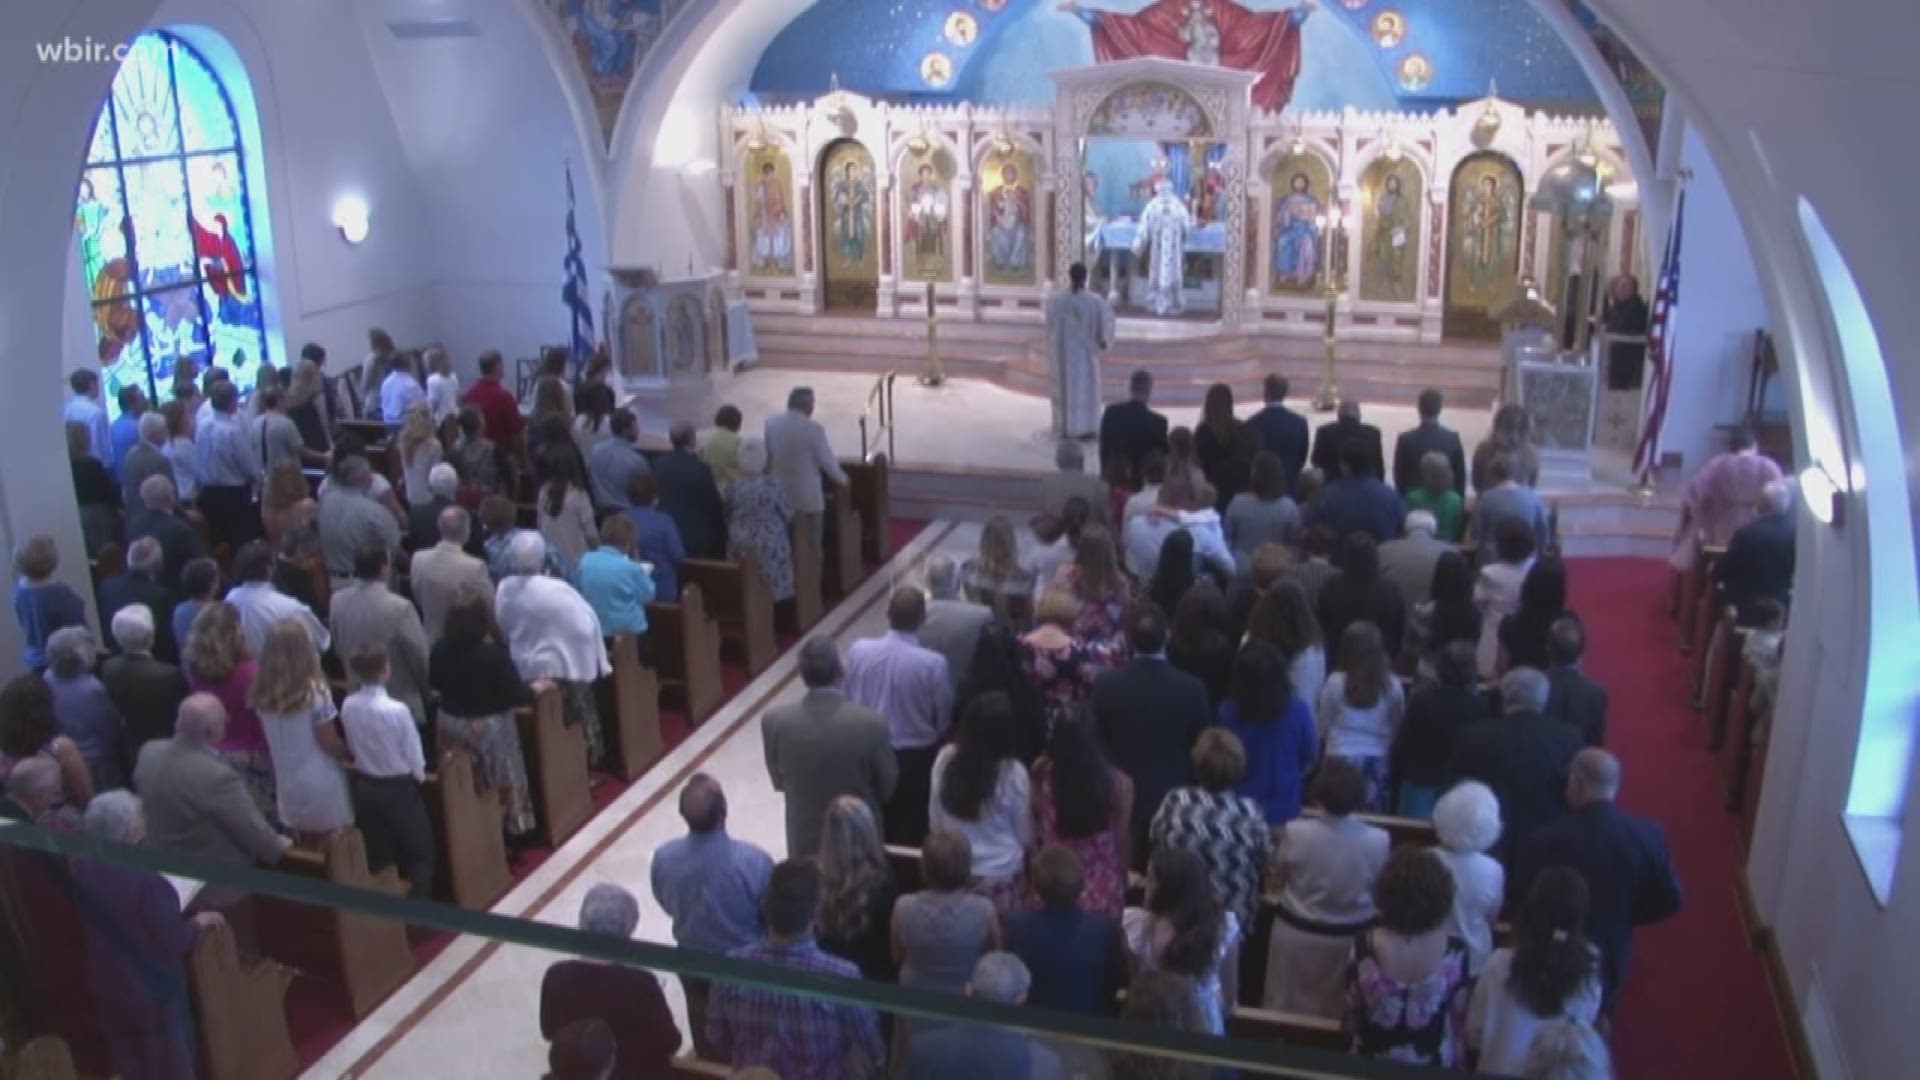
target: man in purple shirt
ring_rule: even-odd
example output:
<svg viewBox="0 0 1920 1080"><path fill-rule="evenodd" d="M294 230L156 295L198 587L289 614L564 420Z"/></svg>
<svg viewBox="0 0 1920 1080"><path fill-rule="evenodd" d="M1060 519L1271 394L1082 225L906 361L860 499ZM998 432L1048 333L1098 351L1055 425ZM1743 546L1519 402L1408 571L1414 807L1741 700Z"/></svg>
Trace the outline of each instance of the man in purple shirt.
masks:
<svg viewBox="0 0 1920 1080"><path fill-rule="evenodd" d="M876 1014L871 1009L820 1000L745 984L722 983L714 988L705 1031L720 1057L737 1071L760 1066L787 1080L847 1080L881 1076L885 1068L885 1051ZM815 942L814 927L821 886L819 872L810 860L788 860L774 867L763 908L767 931L765 939L729 954L734 958L788 966L815 973L859 980L861 971L852 963L823 952Z"/></svg>
<svg viewBox="0 0 1920 1080"><path fill-rule="evenodd" d="M917 634L926 619L927 599L919 588L905 587L893 592L888 608L889 633L853 643L847 655L845 694L851 701L885 716L898 763L898 779L885 808L885 838L890 843L919 848L927 832L932 762L951 722L954 690L945 657L920 645Z"/></svg>

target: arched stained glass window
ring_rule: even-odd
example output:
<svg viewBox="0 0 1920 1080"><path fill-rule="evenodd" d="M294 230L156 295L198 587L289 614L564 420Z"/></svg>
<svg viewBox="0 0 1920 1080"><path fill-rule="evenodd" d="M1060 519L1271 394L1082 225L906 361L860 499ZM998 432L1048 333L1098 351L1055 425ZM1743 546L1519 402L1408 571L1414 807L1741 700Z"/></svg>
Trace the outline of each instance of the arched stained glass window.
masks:
<svg viewBox="0 0 1920 1080"><path fill-rule="evenodd" d="M98 117L77 192L75 221L109 413L118 414L117 392L125 386L140 386L152 400L165 400L177 362L184 357L229 368L240 386L252 386L259 364L271 362L261 299L252 205L246 178L246 147L229 94L204 58L179 38L159 32L143 35L132 44Z"/></svg>

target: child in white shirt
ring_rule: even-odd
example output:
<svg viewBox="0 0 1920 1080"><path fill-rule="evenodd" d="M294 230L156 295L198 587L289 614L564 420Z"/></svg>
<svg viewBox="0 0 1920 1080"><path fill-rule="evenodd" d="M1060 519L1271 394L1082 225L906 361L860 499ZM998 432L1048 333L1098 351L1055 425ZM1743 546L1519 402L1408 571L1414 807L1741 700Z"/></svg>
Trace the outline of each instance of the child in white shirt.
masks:
<svg viewBox="0 0 1920 1080"><path fill-rule="evenodd" d="M369 647L349 657L349 669L361 687L346 697L341 706L341 721L356 769L352 778L355 820L365 840L369 869L375 873L395 864L408 883L411 898L430 899L434 869L434 840L423 791L425 764L420 736L407 705L389 696L384 686L389 676L389 662L384 650Z"/></svg>

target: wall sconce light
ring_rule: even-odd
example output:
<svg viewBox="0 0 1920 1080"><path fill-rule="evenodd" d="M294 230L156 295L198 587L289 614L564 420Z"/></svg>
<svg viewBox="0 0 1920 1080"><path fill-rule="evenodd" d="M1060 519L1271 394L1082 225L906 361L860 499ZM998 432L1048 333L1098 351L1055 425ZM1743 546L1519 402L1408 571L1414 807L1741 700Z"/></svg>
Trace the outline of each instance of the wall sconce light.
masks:
<svg viewBox="0 0 1920 1080"><path fill-rule="evenodd" d="M351 245L358 245L366 239L370 230L370 209L365 199L358 195L345 195L337 199L332 210L332 222L340 232L344 240Z"/></svg>
<svg viewBox="0 0 1920 1080"><path fill-rule="evenodd" d="M1817 521L1835 527L1843 527L1848 490L1842 486L1822 462L1817 461L1802 470L1798 477L1801 498Z"/></svg>

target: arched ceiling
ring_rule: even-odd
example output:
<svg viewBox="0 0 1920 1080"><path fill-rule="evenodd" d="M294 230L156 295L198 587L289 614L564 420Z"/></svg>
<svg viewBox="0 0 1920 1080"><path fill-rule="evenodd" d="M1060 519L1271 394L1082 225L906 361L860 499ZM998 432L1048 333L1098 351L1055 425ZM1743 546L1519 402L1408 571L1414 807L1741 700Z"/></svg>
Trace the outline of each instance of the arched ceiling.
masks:
<svg viewBox="0 0 1920 1080"><path fill-rule="evenodd" d="M848 90L898 99L961 100L999 104L1039 103L1052 94L1043 72L1093 62L1087 29L1074 15L1058 11L1058 0L819 0L772 40L754 72L750 89L765 100L824 91L835 77ZM1294 102L1306 109L1441 107L1482 96L1496 82L1502 97L1534 104L1583 111L1597 110L1600 100L1569 49L1527 0L1323 0L1306 25L1304 68ZM1149 0L1088 0L1088 8L1135 12ZM1430 76L1424 84L1402 78L1412 57L1423 58ZM1241 0L1255 11L1292 7L1296 0Z"/></svg>

